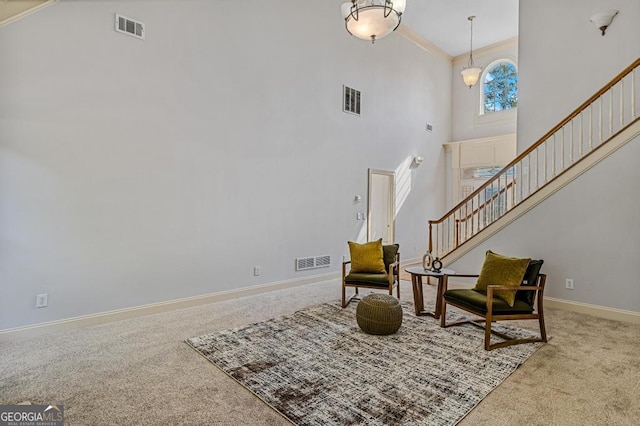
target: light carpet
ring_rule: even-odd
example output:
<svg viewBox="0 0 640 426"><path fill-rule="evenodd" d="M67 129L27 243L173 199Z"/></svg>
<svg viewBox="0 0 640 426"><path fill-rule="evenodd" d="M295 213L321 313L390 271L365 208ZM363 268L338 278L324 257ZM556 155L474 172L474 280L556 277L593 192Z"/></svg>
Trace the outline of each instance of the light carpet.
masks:
<svg viewBox="0 0 640 426"><path fill-rule="evenodd" d="M448 425L456 424L487 395L523 363L541 344L517 345L488 352L483 349L483 330L469 325L443 329L439 327L439 321L429 317L415 317L410 304L403 302L403 325L397 333L387 336L368 335L358 328L355 317L356 302L343 310L337 302L323 304L300 310L292 314L238 328L187 339L190 346L291 421L299 425L399 425L403 424ZM521 337L532 336L532 331L497 324L496 329ZM451 320L460 319L456 313L447 313Z"/></svg>

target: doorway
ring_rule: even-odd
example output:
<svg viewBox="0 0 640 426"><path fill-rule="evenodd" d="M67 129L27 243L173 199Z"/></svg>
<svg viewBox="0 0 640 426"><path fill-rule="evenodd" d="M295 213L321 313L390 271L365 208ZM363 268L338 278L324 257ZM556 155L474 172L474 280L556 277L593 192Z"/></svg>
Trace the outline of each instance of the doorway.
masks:
<svg viewBox="0 0 640 426"><path fill-rule="evenodd" d="M369 169L368 190L367 241L372 241L382 238L382 244L393 244L395 241L395 173L391 171Z"/></svg>

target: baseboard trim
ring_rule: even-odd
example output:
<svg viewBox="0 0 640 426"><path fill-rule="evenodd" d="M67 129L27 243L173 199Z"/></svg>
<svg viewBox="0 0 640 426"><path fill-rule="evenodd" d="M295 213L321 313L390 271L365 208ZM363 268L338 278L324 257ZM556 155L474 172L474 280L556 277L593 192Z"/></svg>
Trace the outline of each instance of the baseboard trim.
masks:
<svg viewBox="0 0 640 426"><path fill-rule="evenodd" d="M422 256L418 257L416 257L402 260L400 264L401 268L406 268L411 266L415 266L422 265Z"/></svg>
<svg viewBox="0 0 640 426"><path fill-rule="evenodd" d="M14 328L0 330L0 342L7 342L45 335L56 332L66 331L113 322L121 320L182 309L243 297L320 282L332 280L341 278L339 271L302 278L287 280L224 291L144 305L93 314ZM338 286L335 293L339 292Z"/></svg>
<svg viewBox="0 0 640 426"><path fill-rule="evenodd" d="M629 311L601 306L555 298L544 296L544 303L546 307L556 308L569 311L586 314L606 319L626 322L636 324L640 324L640 312Z"/></svg>

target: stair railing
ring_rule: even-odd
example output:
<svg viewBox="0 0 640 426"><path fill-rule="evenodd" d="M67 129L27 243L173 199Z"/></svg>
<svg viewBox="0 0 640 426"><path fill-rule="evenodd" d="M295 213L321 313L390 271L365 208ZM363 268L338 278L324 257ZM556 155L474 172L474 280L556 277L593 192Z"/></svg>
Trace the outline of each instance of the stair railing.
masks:
<svg viewBox="0 0 640 426"><path fill-rule="evenodd" d="M638 58L540 139L439 219L429 221L429 251L435 256L442 258L502 217L512 209L596 150L600 146L640 118L638 114L639 94L636 88L639 83L640 58Z"/></svg>

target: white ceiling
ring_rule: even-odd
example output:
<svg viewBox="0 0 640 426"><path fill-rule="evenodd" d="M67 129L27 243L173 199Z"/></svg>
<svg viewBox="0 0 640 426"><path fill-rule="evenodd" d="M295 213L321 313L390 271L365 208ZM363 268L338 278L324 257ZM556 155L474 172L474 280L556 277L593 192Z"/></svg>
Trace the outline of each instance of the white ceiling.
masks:
<svg viewBox="0 0 640 426"><path fill-rule="evenodd" d="M475 15L473 34L474 44L474 50L486 46L517 36L518 30L518 0L407 0L407 5L401 22L409 28L453 57L469 52L470 28L468 16ZM55 0L0 0L0 23L9 22L12 17L21 15L49 3ZM335 7L339 13L339 4Z"/></svg>
<svg viewBox="0 0 640 426"><path fill-rule="evenodd" d="M407 0L406 9L402 17L402 23L424 38L452 56L468 53L470 40L470 24L466 17L476 15L473 24L473 50L515 37L518 33L518 0Z"/></svg>
<svg viewBox="0 0 640 426"><path fill-rule="evenodd" d="M518 32L518 0L407 0L407 6L402 18L402 23L410 28L418 34L452 56L457 56L468 52L470 40L470 24L466 17L476 15L473 24L473 50L486 46L517 36Z"/></svg>

